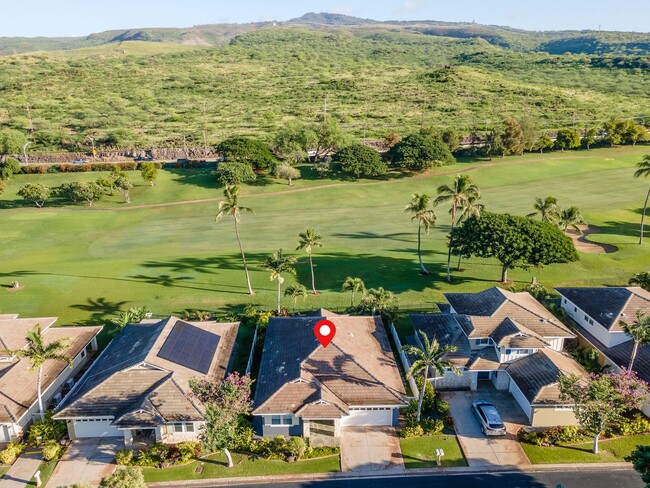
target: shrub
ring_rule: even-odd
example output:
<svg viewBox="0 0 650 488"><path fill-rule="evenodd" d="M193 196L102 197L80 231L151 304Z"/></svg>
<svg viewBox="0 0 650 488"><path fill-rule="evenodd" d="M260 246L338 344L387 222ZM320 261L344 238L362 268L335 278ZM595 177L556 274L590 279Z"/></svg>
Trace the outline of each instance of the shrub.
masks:
<svg viewBox="0 0 650 488"><path fill-rule="evenodd" d="M303 458L305 459L309 459L328 456L340 453L340 447L336 446L327 446L315 447L307 446L307 449Z"/></svg>
<svg viewBox="0 0 650 488"><path fill-rule="evenodd" d="M116 452L115 459L116 464L124 466L128 465L132 462L133 458L133 451L130 449L121 449Z"/></svg>
<svg viewBox="0 0 650 488"><path fill-rule="evenodd" d="M435 398L435 406L438 413L440 417L444 417L448 414L450 407L448 403L438 394Z"/></svg>
<svg viewBox="0 0 650 488"><path fill-rule="evenodd" d="M4 450L0 452L0 463L9 465L13 464L19 455L23 452L25 448L24 444L16 442L10 442Z"/></svg>
<svg viewBox="0 0 650 488"><path fill-rule="evenodd" d="M16 159L11 157L7 157L4 161L0 161L0 180L6 180L10 179L13 175L21 172L20 163Z"/></svg>
<svg viewBox="0 0 650 488"><path fill-rule="evenodd" d="M156 466L159 462L158 460L149 449L144 449L139 451L137 457L132 464L136 466L140 466L151 467Z"/></svg>
<svg viewBox="0 0 650 488"><path fill-rule="evenodd" d="M524 430L520 431L519 435L521 440L528 443L540 446L549 446L557 444L572 444L584 441L589 438L585 431L576 426L557 426L538 432L534 431L528 432Z"/></svg>
<svg viewBox="0 0 650 488"><path fill-rule="evenodd" d="M199 442L187 441L175 445L174 447L178 452L179 456L176 462L183 463L188 461L194 457L198 457L201 453L201 445Z"/></svg>
<svg viewBox="0 0 650 488"><path fill-rule="evenodd" d="M119 171L119 168L117 164L113 163L94 163L90 165L93 172L94 171L109 171L107 172Z"/></svg>
<svg viewBox="0 0 650 488"><path fill-rule="evenodd" d="M287 439L282 435L276 435L272 440L272 450L274 454L285 454L287 447Z"/></svg>
<svg viewBox="0 0 650 488"><path fill-rule="evenodd" d="M447 427L452 428L454 425L454 419L451 415L447 415L444 419L444 423Z"/></svg>
<svg viewBox="0 0 650 488"><path fill-rule="evenodd" d="M414 400L410 400L407 407L403 408L401 412L405 419L407 424L411 424L416 421L418 401Z"/></svg>
<svg viewBox="0 0 650 488"><path fill-rule="evenodd" d="M390 149L389 155L392 161L396 166L418 171L422 171L435 166L440 166L453 163L455 160L448 147L440 138L429 135L413 134L407 136Z"/></svg>
<svg viewBox="0 0 650 488"><path fill-rule="evenodd" d="M632 435L645 433L650 432L650 423L647 418L640 413L637 412L631 419L625 418L616 426L621 435Z"/></svg>
<svg viewBox="0 0 650 488"><path fill-rule="evenodd" d="M415 425L413 426L408 426L401 430L400 435L401 437L406 438L423 436L424 435L424 431L422 426L420 425Z"/></svg>
<svg viewBox="0 0 650 488"><path fill-rule="evenodd" d="M424 433L428 435L437 435L442 433L444 429L444 424L442 420L436 419L423 419L420 423Z"/></svg>
<svg viewBox="0 0 650 488"><path fill-rule="evenodd" d="M42 451L43 460L47 462L51 461L59 457L62 451L61 445L57 441L51 440L46 442L43 446Z"/></svg>
<svg viewBox="0 0 650 488"><path fill-rule="evenodd" d="M27 166L22 166L21 169L21 173L24 174L43 174L47 173L48 169L48 165L29 165Z"/></svg>
<svg viewBox="0 0 650 488"><path fill-rule="evenodd" d="M257 169L262 170L272 169L276 161L268 145L258 140L242 137L233 137L221 142L215 149L225 157L228 162L234 162L245 163Z"/></svg>
<svg viewBox="0 0 650 488"><path fill-rule="evenodd" d="M4 180L0 179L0 194L2 194L6 187Z"/></svg>
<svg viewBox="0 0 650 488"><path fill-rule="evenodd" d="M369 177L385 174L388 168L386 164L382 161L381 157L375 149L359 144L355 144L344 148L335 153L332 159L343 173L350 174L358 178L362 176Z"/></svg>
<svg viewBox="0 0 650 488"><path fill-rule="evenodd" d="M303 438L298 436L290 438L286 445L286 451L290 456L294 456L298 458L302 457L307 449L307 444Z"/></svg>
<svg viewBox="0 0 650 488"><path fill-rule="evenodd" d="M140 469L130 467L119 469L112 474L103 479L100 486L104 488L146 488L143 475Z"/></svg>
<svg viewBox="0 0 650 488"><path fill-rule="evenodd" d="M51 411L46 413L44 418L42 421L40 418L33 422L29 429L27 438L29 445L35 445L37 442L37 438L40 437L43 443L51 440L60 441L66 437L67 433L67 429L66 422L52 419L53 414Z"/></svg>
<svg viewBox="0 0 650 488"><path fill-rule="evenodd" d="M233 162L219 163L216 169L212 174L217 178L217 181L220 186L237 185L253 181L257 178L250 164L243 162L238 162Z"/></svg>

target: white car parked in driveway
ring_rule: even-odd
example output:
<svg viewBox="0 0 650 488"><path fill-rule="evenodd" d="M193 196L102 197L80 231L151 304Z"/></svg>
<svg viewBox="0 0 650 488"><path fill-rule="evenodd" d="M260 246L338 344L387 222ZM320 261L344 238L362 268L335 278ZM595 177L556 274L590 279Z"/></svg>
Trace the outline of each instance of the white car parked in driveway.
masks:
<svg viewBox="0 0 650 488"><path fill-rule="evenodd" d="M481 430L484 435L491 436L501 436L506 435L506 428L495 406L491 403L485 400L477 400L472 403L472 412L476 417L481 427Z"/></svg>

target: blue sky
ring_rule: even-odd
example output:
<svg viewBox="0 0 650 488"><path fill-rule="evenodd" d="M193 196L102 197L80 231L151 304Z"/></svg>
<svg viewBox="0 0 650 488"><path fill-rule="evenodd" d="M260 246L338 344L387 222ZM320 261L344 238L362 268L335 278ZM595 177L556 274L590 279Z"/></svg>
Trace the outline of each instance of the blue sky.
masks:
<svg viewBox="0 0 650 488"><path fill-rule="evenodd" d="M82 35L117 28L158 27L186 27L199 24L230 22L240 23L268 20L287 20L310 11L334 12L381 20L410 20L475 21L479 23L505 25L534 30L581 29L626 30L648 32L650 28L650 0L628 0L623 4L606 0L326 0L100 0L10 0L3 3L0 16L0 36L59 36Z"/></svg>

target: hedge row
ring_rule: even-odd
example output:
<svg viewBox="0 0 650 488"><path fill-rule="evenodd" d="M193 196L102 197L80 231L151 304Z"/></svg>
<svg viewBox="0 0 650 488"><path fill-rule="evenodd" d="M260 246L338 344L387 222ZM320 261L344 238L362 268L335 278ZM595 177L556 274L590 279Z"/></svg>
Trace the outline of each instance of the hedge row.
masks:
<svg viewBox="0 0 650 488"><path fill-rule="evenodd" d="M122 171L131 171L140 169L141 162L125 162L123 163L101 163L79 164L63 164L41 165L30 165L21 167L21 173L26 174L63 173L82 172L109 171L118 168ZM155 163L159 169L162 167L162 163Z"/></svg>

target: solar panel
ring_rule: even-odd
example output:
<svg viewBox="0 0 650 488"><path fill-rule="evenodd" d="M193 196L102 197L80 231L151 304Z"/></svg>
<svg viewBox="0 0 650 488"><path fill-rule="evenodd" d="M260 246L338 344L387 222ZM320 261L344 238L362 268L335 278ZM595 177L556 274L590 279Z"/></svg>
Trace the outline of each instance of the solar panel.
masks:
<svg viewBox="0 0 650 488"><path fill-rule="evenodd" d="M187 323L179 321L174 326L158 354L158 357L168 360L174 363L204 374L208 373L213 358L220 339L218 335L204 330Z"/></svg>

